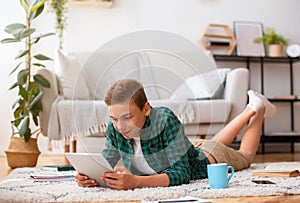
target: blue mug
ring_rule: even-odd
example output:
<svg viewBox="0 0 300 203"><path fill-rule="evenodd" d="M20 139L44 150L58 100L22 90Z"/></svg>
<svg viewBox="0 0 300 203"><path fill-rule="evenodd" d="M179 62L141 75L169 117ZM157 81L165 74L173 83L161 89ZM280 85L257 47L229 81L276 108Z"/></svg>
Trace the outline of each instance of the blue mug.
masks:
<svg viewBox="0 0 300 203"><path fill-rule="evenodd" d="M207 165L208 175L208 179L210 186L210 188L214 189L225 188L226 188L229 182L233 176L234 174L234 168L231 166L229 166L225 163L216 163L218 164L213 164ZM231 172L228 177L228 170L231 169Z"/></svg>

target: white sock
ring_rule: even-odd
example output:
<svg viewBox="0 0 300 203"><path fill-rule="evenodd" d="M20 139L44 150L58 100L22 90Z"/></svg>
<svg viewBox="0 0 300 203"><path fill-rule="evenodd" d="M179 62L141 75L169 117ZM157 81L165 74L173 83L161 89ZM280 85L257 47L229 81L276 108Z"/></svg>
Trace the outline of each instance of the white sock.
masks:
<svg viewBox="0 0 300 203"><path fill-rule="evenodd" d="M257 96L253 90L249 90L248 93L249 99L249 103L246 105L254 111L256 112L261 108L264 106L264 102L261 98Z"/></svg>
<svg viewBox="0 0 300 203"><path fill-rule="evenodd" d="M254 94L258 97L262 99L266 108L264 117L268 117L268 118L272 117L276 114L277 110L275 106L276 105L274 105L263 95L257 92L253 91Z"/></svg>

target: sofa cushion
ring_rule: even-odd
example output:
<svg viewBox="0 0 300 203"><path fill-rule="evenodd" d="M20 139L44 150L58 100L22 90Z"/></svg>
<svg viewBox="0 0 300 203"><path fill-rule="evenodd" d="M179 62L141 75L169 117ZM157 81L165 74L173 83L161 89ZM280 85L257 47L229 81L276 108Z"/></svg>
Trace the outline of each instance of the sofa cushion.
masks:
<svg viewBox="0 0 300 203"><path fill-rule="evenodd" d="M173 100L174 98L181 99L218 99L223 98L224 86L226 75L231 70L227 68L223 68L221 69L216 69L190 77L187 78L182 85L179 86L174 92L171 97Z"/></svg>
<svg viewBox="0 0 300 203"><path fill-rule="evenodd" d="M90 94L85 80L84 77L83 69L81 69L81 66L77 60L73 57L69 57L64 54L59 50L58 50L55 55L54 64L54 68L55 72L58 77L60 89L60 94L62 94L63 95L65 99L90 99Z"/></svg>
<svg viewBox="0 0 300 203"><path fill-rule="evenodd" d="M229 116L231 109L231 103L225 99L203 100L176 101L176 100L167 99L165 100L151 100L149 101L152 106L162 106L170 108L178 117L182 122L183 124L190 123L188 124L211 123L222 123L226 122Z"/></svg>
<svg viewBox="0 0 300 203"><path fill-rule="evenodd" d="M194 120L190 123L222 123L227 121L230 113L231 111L231 104L229 101L222 99L216 99L214 100L196 100L190 101L190 105L191 105L195 112Z"/></svg>

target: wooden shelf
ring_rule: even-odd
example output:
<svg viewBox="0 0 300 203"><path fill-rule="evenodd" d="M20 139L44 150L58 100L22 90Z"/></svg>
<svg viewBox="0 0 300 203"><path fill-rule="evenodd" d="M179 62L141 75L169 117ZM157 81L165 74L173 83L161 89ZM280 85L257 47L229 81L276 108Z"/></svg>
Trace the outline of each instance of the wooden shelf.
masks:
<svg viewBox="0 0 300 203"><path fill-rule="evenodd" d="M200 38L198 42L200 46L203 50L209 50L214 54L218 54L223 53L221 54L231 55L233 52L235 48L236 44L236 40L233 33L230 28L226 25L220 24L208 24L205 29ZM221 43L229 43L226 46Z"/></svg>
<svg viewBox="0 0 300 203"><path fill-rule="evenodd" d="M275 132L269 132L265 133L265 136L280 136L278 137L285 136L296 136L300 137L300 132L294 131L277 131Z"/></svg>
<svg viewBox="0 0 300 203"><path fill-rule="evenodd" d="M265 126L263 125L261 140L262 148L262 153L265 153L265 143L277 142L279 143L284 142L291 143L291 153L294 153L294 143L300 142L300 131L296 131L295 126L295 118L294 103L300 102L298 95L294 95L294 72L293 63L300 63L300 57L294 58L286 57L254 56L220 55L214 55L214 59L217 61L242 62L246 62L246 66L250 71L250 66L251 62L255 62L260 63L261 79L261 91L263 95L265 87L264 82L264 63L278 63L287 64L282 68L289 68L289 77L290 75L289 81L290 93L287 95L278 95L267 99L271 102L278 102L287 103L290 108L290 127L289 131L277 132L265 132ZM286 120L285 118L282 118L282 122Z"/></svg>
<svg viewBox="0 0 300 203"><path fill-rule="evenodd" d="M252 62L265 63L263 62L272 63L293 63L300 62L300 58L279 57L271 57L267 56L263 57L257 56L247 56L229 55L224 55L214 54L214 58L216 61L220 61L237 62ZM249 68L248 66L247 68Z"/></svg>
<svg viewBox="0 0 300 203"><path fill-rule="evenodd" d="M74 6L91 7L100 7L111 8L113 6L114 2L111 0L112 1L96 0L68 0L68 1L67 5L70 6Z"/></svg>

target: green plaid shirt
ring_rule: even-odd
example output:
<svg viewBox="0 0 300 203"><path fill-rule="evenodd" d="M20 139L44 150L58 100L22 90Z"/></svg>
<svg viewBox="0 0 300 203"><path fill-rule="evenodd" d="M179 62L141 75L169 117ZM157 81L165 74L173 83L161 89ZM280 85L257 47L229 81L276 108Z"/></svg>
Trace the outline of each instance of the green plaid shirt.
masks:
<svg viewBox="0 0 300 203"><path fill-rule="evenodd" d="M176 116L174 115L172 111L164 107L153 107L140 133L140 140L143 154L149 166L159 174L163 173L167 174L170 180L170 185L179 185L189 183L189 180L205 178L207 177L207 170L206 168L209 163L207 158L199 148L194 148L191 143L185 135L183 126ZM114 129L112 122L110 122L106 131L106 141L105 148L102 153L106 158L110 164L114 167L120 159L126 168L134 174L138 174L138 170L131 164L134 153L132 145L132 140L127 140L119 133Z"/></svg>

